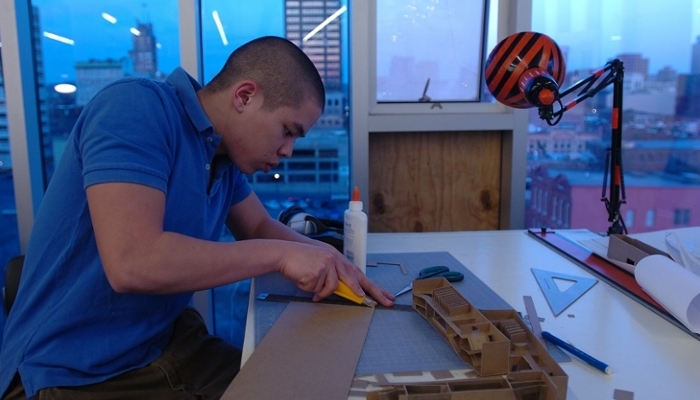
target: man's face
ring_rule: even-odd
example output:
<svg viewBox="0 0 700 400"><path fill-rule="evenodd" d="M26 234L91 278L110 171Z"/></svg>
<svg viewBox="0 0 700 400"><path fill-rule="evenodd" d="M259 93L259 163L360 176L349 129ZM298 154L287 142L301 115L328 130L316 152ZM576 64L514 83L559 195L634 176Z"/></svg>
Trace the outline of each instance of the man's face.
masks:
<svg viewBox="0 0 700 400"><path fill-rule="evenodd" d="M272 168L278 165L281 157L291 157L295 140L304 136L321 115L321 109L313 101L307 100L295 108L284 106L271 111L262 107L263 100L262 96L258 95L245 105L245 109L235 124L229 125L225 128L228 132L219 132L224 138L223 143L224 151L244 174L252 174L257 171L269 172Z"/></svg>

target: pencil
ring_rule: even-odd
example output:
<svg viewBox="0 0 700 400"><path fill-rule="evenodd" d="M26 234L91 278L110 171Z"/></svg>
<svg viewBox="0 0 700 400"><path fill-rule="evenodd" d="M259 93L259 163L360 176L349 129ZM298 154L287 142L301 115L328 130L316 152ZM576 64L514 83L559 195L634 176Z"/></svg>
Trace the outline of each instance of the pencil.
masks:
<svg viewBox="0 0 700 400"><path fill-rule="evenodd" d="M575 347L572 345L556 337L550 333L546 331L541 331L542 337L560 347L579 358L588 364L601 371L607 374L612 374L612 368L608 365L601 361L600 361Z"/></svg>

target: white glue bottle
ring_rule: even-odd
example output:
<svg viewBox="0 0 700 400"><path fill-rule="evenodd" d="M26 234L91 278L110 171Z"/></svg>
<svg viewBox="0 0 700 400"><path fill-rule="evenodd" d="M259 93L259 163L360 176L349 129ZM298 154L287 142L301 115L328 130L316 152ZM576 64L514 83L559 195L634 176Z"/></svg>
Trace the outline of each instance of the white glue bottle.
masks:
<svg viewBox="0 0 700 400"><path fill-rule="evenodd" d="M344 242L343 248L345 256L359 268L366 275L367 247L368 217L363 211L363 204L360 198L359 188L355 187L353 191L352 198L347 209L344 214L344 228L343 232Z"/></svg>

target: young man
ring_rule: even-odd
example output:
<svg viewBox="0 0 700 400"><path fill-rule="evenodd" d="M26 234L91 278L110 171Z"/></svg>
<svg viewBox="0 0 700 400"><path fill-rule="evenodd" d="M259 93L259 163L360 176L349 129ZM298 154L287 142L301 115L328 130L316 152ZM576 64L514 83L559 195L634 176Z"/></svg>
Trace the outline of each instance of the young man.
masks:
<svg viewBox="0 0 700 400"><path fill-rule="evenodd" d="M164 83L141 79L125 79L107 86L83 110L40 207L27 250L21 286L7 322L0 360L0 390L8 399L29 397L82 399L219 398L239 369L240 351L207 333L198 314L187 306L193 292L277 271L319 300L333 293L340 278L359 294L366 292L384 305L392 305L393 296L372 282L330 245L306 238L269 217L244 176L261 170L266 172L291 155L295 139L303 136L322 114L325 98L321 77L305 54L288 40L267 36L248 43L233 52L220 73L203 89L181 69L175 70ZM237 239L234 243L217 242L225 223Z"/></svg>

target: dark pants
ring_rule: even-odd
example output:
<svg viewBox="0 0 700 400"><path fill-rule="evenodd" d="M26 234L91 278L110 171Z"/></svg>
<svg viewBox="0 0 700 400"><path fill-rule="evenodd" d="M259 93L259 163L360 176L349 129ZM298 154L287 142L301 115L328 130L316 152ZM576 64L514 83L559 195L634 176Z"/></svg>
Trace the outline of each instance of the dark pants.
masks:
<svg viewBox="0 0 700 400"><path fill-rule="evenodd" d="M85 386L48 388L39 391L33 399L109 400L178 399L219 399L239 371L241 358L241 351L219 338L208 334L205 324L196 310L188 307L176 321L172 339L161 356L145 367L122 374L100 383ZM27 399L18 375L14 379L3 400Z"/></svg>

